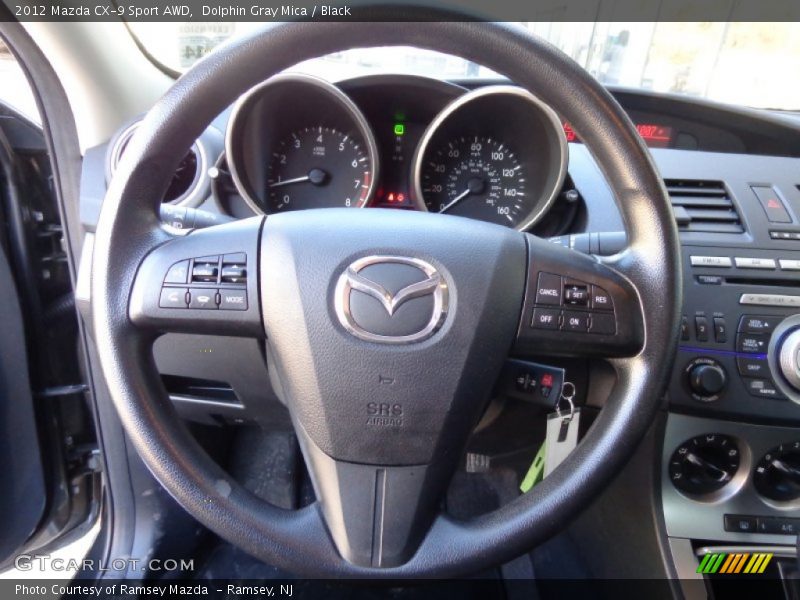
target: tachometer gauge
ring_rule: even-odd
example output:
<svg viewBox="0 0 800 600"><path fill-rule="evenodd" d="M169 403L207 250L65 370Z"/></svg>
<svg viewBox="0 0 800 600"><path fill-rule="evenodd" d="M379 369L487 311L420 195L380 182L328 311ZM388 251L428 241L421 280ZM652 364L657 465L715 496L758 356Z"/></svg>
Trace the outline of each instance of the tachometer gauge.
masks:
<svg viewBox="0 0 800 600"><path fill-rule="evenodd" d="M237 102L230 117L225 142L227 164L237 191L254 212L264 214L305 209L348 207L358 208L366 206L372 200L379 175L379 158L373 133L362 113L349 97L331 83L302 74L282 74L273 77L252 89Z"/></svg>
<svg viewBox="0 0 800 600"><path fill-rule="evenodd" d="M371 185L372 166L369 155L359 143L349 135L334 128L321 126L306 128L292 132L278 143L273 151L268 171L267 188L270 211L331 207L362 207L367 202Z"/></svg>
<svg viewBox="0 0 800 600"><path fill-rule="evenodd" d="M490 137L474 135L456 137L432 152L421 169L421 188L424 201L428 211L470 217L516 227L529 212L525 207L525 178L523 168L513 150L501 142Z"/></svg>

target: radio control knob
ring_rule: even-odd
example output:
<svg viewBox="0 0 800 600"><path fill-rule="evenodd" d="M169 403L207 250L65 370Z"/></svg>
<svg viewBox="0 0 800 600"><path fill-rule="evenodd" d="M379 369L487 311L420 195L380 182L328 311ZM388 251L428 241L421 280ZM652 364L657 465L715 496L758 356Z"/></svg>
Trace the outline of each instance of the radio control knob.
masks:
<svg viewBox="0 0 800 600"><path fill-rule="evenodd" d="M781 372L786 381L795 389L800 391L800 327L789 334L781 343L777 362Z"/></svg>
<svg viewBox="0 0 800 600"><path fill-rule="evenodd" d="M689 383L692 390L700 396L706 398L710 398L718 395L723 391L727 383L727 377L725 372L719 365L701 364L693 367L689 375Z"/></svg>

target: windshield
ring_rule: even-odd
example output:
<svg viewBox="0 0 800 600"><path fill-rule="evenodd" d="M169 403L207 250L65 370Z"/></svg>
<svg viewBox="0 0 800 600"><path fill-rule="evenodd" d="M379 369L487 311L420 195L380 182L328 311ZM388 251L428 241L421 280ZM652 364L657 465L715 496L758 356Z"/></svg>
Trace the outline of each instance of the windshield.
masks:
<svg viewBox="0 0 800 600"><path fill-rule="evenodd" d="M717 22L599 23L599 22L523 23L529 30L551 42L578 62L604 84L698 96L736 105L787 110L800 110L800 85L797 80L800 69L800 23L729 23ZM462 59L412 48L379 48L342 52L303 63L291 69L316 75L332 81L374 73L409 73L445 79L497 77L492 71ZM260 23L160 23L130 22L130 28L153 58L172 71L181 72L225 41L260 27Z"/></svg>

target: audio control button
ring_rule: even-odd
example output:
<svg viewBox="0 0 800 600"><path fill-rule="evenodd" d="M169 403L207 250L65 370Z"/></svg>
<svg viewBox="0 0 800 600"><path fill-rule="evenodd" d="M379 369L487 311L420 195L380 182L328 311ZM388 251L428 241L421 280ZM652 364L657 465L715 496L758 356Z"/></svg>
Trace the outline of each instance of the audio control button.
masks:
<svg viewBox="0 0 800 600"><path fill-rule="evenodd" d="M754 396L763 398L784 399L784 397L771 380L767 379L746 379L745 384L750 394Z"/></svg>
<svg viewBox="0 0 800 600"><path fill-rule="evenodd" d="M739 333L737 336L737 351L745 353L757 353L759 354L766 353L768 348L769 336L768 334L757 334Z"/></svg>
<svg viewBox="0 0 800 600"><path fill-rule="evenodd" d="M737 368L739 372L743 377L754 378L759 378L768 377L770 372L769 371L768 360L761 358L751 358L741 357L737 359Z"/></svg>
<svg viewBox="0 0 800 600"><path fill-rule="evenodd" d="M749 333L768 333L772 332L780 320L780 317L752 315L743 315L739 322L738 331Z"/></svg>

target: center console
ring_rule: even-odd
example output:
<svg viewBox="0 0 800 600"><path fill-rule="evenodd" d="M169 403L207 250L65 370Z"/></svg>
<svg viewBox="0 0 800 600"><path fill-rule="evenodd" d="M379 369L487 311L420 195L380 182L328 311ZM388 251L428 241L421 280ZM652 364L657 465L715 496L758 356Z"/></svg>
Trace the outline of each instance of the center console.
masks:
<svg viewBox="0 0 800 600"><path fill-rule="evenodd" d="M740 174L717 184L729 201L728 214L716 213L718 220L708 226L698 218L690 219L690 225L681 227L684 303L679 347L668 390L669 411L661 453L661 498L665 527L674 564L681 579L711 579L736 572L779 576L778 566L794 565L796 536L800 530L800 218L800 189L779 175L772 182L735 180L753 171L742 161ZM699 216L694 203L708 205L702 181L694 189L696 196L671 192L680 226L682 209ZM728 561L717 556L747 557Z"/></svg>

